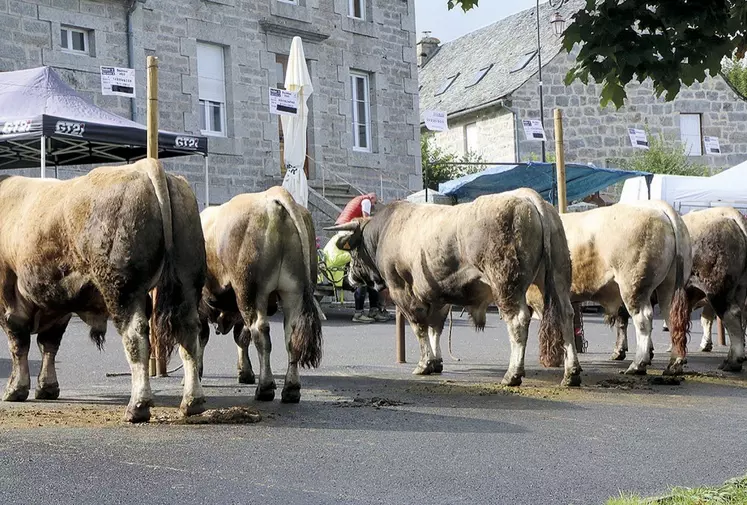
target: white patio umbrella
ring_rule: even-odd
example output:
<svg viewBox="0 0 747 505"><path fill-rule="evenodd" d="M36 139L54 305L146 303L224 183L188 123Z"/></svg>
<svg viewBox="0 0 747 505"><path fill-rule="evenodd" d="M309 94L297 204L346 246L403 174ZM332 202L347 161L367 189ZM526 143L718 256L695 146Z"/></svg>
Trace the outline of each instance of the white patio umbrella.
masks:
<svg viewBox="0 0 747 505"><path fill-rule="evenodd" d="M281 115L281 120L284 138L284 155L286 170L283 185L300 205L308 208L308 188L307 179L303 169L306 153L306 134L308 115L307 99L313 93L313 89L306 62L301 37L295 36L292 41L287 67L285 82L285 90L298 92L298 111L296 116Z"/></svg>

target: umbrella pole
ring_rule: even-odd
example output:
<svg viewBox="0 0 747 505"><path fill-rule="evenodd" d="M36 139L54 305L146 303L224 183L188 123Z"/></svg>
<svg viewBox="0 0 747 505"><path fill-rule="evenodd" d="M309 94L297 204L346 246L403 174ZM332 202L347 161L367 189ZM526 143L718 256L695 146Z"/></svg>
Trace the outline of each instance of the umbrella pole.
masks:
<svg viewBox="0 0 747 505"><path fill-rule="evenodd" d="M40 154L41 160L41 178L44 179L46 178L46 136L42 135L41 138L41 147Z"/></svg>
<svg viewBox="0 0 747 505"><path fill-rule="evenodd" d="M204 164L205 186L205 208L210 207L209 186L209 170L208 157L204 155Z"/></svg>

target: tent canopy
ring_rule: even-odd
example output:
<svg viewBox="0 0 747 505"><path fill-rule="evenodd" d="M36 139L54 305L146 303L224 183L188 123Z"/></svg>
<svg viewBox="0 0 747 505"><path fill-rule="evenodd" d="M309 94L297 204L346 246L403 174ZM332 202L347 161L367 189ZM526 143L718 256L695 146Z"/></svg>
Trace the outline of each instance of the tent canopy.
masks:
<svg viewBox="0 0 747 505"><path fill-rule="evenodd" d="M498 193L524 187L532 188L547 200L551 201L555 168L553 163L521 163L495 166L478 173L468 175L440 184L438 191L461 202L473 200L481 195ZM651 177L647 172L630 171L575 164L566 164L566 189L568 201L578 200L603 189L619 181L638 176Z"/></svg>
<svg viewBox="0 0 747 505"><path fill-rule="evenodd" d="M47 163L51 165L87 164L136 161L146 156L147 130L145 126L100 109L65 83L55 71L47 66L25 70L0 73L0 169L38 168L41 163L41 138L47 139L45 149ZM164 158L195 154L207 155L207 137L159 131L159 157Z"/></svg>

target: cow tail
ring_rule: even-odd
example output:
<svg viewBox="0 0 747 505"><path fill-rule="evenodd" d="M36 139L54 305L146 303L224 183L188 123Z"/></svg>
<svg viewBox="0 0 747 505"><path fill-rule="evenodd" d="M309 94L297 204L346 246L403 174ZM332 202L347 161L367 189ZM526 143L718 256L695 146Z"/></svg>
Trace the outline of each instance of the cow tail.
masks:
<svg viewBox="0 0 747 505"><path fill-rule="evenodd" d="M544 201L538 195L530 199L540 215L543 239L542 249L544 272L544 307L539 329L540 363L546 367L557 367L563 364L565 352L563 331L567 326L559 295L555 281L554 268L552 256L552 222L555 216L546 212Z"/></svg>
<svg viewBox="0 0 747 505"><path fill-rule="evenodd" d="M661 209L670 221L675 237L675 287L669 315L669 328L673 350L676 354L684 359L687 351L686 347L691 325L690 316L690 308L686 291L686 284L689 279L692 266L692 248L689 233L681 217L667 204L663 204Z"/></svg>
<svg viewBox="0 0 747 505"><path fill-rule="evenodd" d="M157 356L168 359L172 354L177 342L175 323L179 322L184 315L181 310L184 306L184 296L182 284L177 274L173 257L174 238L171 202L166 174L161 162L150 157L138 163L146 163L147 173L153 185L159 204L163 226L164 248L163 266L161 276L156 288L152 292L154 309L152 313L150 339L152 348L156 351Z"/></svg>
<svg viewBox="0 0 747 505"><path fill-rule="evenodd" d="M314 292L316 285L316 278L312 276L311 262L313 249L315 258L315 237L309 237L309 231L304 220L294 202L289 198L274 198L275 203L284 209L295 225L302 248L305 276L302 293L301 310L292 325L291 340L291 350L299 365L305 368L315 368L320 365L322 354L322 336L321 321L324 316L318 303L314 297Z"/></svg>

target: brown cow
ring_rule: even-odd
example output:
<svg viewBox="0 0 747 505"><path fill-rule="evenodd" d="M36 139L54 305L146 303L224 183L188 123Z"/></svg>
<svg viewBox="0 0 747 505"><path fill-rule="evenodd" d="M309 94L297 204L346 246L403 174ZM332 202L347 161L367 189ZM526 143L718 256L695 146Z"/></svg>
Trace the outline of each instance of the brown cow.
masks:
<svg viewBox="0 0 747 505"><path fill-rule="evenodd" d="M223 205L206 209L201 214L207 254L208 273L201 304L202 333L201 340L204 347L209 337L208 321L216 324L217 332L224 334L233 329L239 355L239 383L254 383L254 376L248 354L248 345L252 340L257 348L260 364L260 377L254 398L264 401L273 400L276 388L270 365L271 346L268 317L277 311L279 299L283 309L288 366L282 396L282 402L294 403L300 401L300 380L297 366L318 367L322 352L321 311L314 297L317 273L315 232L310 213L295 202L290 194L282 187L274 187L262 193L238 195Z"/></svg>
<svg viewBox="0 0 747 505"><path fill-rule="evenodd" d="M539 335L541 363L546 366L560 366L565 351L565 371L562 384L579 385L581 372L575 348L572 323L573 313L569 297L571 272L568 248L557 212L532 189L521 189L494 195L481 196L473 202L452 206L395 202L381 209L374 217L336 226L331 229L351 231L338 239L338 248L351 250L350 284L366 284L376 288L388 287L391 299L408 319L420 343L421 358L413 374L440 373L443 369L440 338L451 304L464 306L478 329L484 329L488 304L495 303L508 327L511 344L510 364L502 383L519 386L524 375L524 358L531 313L525 298L529 285L536 284L544 299Z"/></svg>
<svg viewBox="0 0 747 505"><path fill-rule="evenodd" d="M147 159L128 166L96 168L84 176L67 181L6 177L0 178L0 307L4 314L0 324L7 334L13 361L13 369L3 397L7 401L22 401L27 398L30 386L28 359L31 333L36 333L43 360L36 391L37 399L55 399L60 394L55 369L55 357L63 334L72 314L77 314L91 326L91 337L100 347L103 342L108 318L112 319L123 340L132 375L132 393L124 418L132 422L149 421L152 398L148 371L149 351L148 292L158 284L161 296L155 310L157 325L169 331L180 345L185 367L184 394L180 410L187 415L202 412L204 397L198 377L199 343L198 299L205 277L205 260L203 247L195 248L203 239L195 196L185 179L166 174L158 160Z"/></svg>

